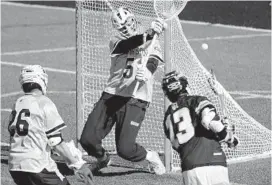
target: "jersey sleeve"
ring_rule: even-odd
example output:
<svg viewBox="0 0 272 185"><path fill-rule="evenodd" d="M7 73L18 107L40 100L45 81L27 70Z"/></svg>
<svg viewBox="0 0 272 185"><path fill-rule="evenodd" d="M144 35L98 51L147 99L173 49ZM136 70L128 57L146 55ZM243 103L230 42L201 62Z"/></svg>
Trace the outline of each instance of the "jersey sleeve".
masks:
<svg viewBox="0 0 272 185"><path fill-rule="evenodd" d="M127 38L119 36L114 37L110 42L110 55L111 57L115 57L117 55L126 54L131 50L136 48L142 45L143 43L143 34L139 34L141 35L135 35L131 37Z"/></svg>
<svg viewBox="0 0 272 185"><path fill-rule="evenodd" d="M170 113L169 109L170 111L170 106L169 106L166 112L165 112L163 124L164 132L165 136L169 139L170 139L170 129L169 131L170 127L169 128L170 121L169 119Z"/></svg>
<svg viewBox="0 0 272 185"><path fill-rule="evenodd" d="M48 100L45 105L44 107L45 119L45 125L46 135L48 136L53 135L66 127L63 120L59 114L57 109L55 105L52 101Z"/></svg>
<svg viewBox="0 0 272 185"><path fill-rule="evenodd" d="M149 58L154 58L160 62L163 62L162 55L162 50L160 44L158 40L156 40L154 44L152 52L150 54Z"/></svg>
<svg viewBox="0 0 272 185"><path fill-rule="evenodd" d="M197 115L200 115L201 113L204 109L204 108L209 107L210 109L214 109L215 111L215 106L213 104L208 98L204 97L198 97L196 100L195 111Z"/></svg>
<svg viewBox="0 0 272 185"><path fill-rule="evenodd" d="M110 56L113 57L119 54L115 54L114 51L116 48L118 44L121 40L120 38L115 36L116 37L113 37L110 41L109 45L110 51Z"/></svg>

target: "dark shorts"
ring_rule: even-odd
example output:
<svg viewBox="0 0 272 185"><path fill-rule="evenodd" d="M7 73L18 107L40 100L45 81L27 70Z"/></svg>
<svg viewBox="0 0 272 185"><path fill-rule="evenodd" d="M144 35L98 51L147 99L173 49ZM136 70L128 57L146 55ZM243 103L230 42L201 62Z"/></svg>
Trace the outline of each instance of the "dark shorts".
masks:
<svg viewBox="0 0 272 185"><path fill-rule="evenodd" d="M17 185L70 185L70 184L65 177L62 181L60 178L55 172L48 172L45 168L42 172L38 173L34 173L19 171L10 171L10 173L14 181Z"/></svg>

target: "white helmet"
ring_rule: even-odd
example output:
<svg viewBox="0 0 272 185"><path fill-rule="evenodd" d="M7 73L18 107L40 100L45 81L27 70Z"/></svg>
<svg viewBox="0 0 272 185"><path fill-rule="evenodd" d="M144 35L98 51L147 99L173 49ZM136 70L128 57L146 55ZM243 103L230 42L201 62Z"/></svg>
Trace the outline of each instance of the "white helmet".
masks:
<svg viewBox="0 0 272 185"><path fill-rule="evenodd" d="M21 70L20 78L19 76L19 81L22 87L24 83L35 83L39 84L42 90L43 94L46 94L48 80L48 76L43 68L39 65L29 65L25 67Z"/></svg>
<svg viewBox="0 0 272 185"><path fill-rule="evenodd" d="M113 12L111 19L113 26L116 29L120 32L120 34L126 37L129 37L137 34L137 22L133 13L128 9L124 7L121 7L114 11Z"/></svg>

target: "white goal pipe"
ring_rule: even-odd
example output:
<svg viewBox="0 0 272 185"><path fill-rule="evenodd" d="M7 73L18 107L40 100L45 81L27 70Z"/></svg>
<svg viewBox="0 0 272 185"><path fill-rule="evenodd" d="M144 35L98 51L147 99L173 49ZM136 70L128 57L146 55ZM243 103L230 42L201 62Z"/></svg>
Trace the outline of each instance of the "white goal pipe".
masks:
<svg viewBox="0 0 272 185"><path fill-rule="evenodd" d="M171 20L169 20L165 23L167 23L167 29L165 29L164 34L164 63L165 61L164 70L164 74L165 74L171 71ZM172 170L172 148L170 140L165 137L164 146L165 159L165 163L166 171L169 172ZM169 100L165 97L164 98L164 111L165 113L167 109L170 104Z"/></svg>

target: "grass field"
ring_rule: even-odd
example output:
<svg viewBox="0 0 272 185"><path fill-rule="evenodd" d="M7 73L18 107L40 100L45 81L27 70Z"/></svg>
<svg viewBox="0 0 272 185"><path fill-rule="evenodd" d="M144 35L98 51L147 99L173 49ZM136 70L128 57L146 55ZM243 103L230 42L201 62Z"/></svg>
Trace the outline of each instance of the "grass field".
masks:
<svg viewBox="0 0 272 185"><path fill-rule="evenodd" d="M75 13L73 9L33 6L8 3L2 3L1 30L1 42L2 46L1 57L1 146L5 146L8 142L8 134L6 121L13 103L21 94L18 78L21 67L27 64L40 64L45 67L49 76L48 96L55 102L58 109L68 127L64 138L75 139L76 109L76 80L75 21ZM271 31L254 29L240 28L228 26L204 24L182 21L185 34L196 54L205 67L216 69L218 79L247 113L271 131ZM101 174L95 175L95 181L100 185L130 185L134 184L145 185L182 185L182 178L180 173L173 173L160 176L153 175L142 169L122 168L113 166L103 170ZM263 158L229 165L230 180L233 184L262 185L271 185L271 158ZM6 185L14 185L7 169L7 158L1 158L1 184ZM201 50L201 42L209 43L208 53ZM73 176L64 170L70 181L74 182Z"/></svg>

